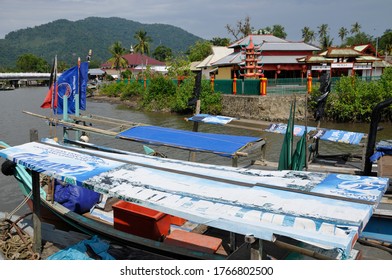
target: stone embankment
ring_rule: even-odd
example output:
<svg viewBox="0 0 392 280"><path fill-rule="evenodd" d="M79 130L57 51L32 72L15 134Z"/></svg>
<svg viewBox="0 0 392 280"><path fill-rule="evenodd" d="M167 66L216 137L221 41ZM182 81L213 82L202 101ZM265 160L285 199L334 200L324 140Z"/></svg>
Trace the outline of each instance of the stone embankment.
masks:
<svg viewBox="0 0 392 280"><path fill-rule="evenodd" d="M280 96L251 96L229 95L223 95L222 107L222 115L246 119L250 119L268 121L286 121L289 117L291 104L294 99L293 95L287 96L284 95ZM296 109L295 116L297 120L305 120L305 95L296 96ZM312 117L307 113L308 117Z"/></svg>

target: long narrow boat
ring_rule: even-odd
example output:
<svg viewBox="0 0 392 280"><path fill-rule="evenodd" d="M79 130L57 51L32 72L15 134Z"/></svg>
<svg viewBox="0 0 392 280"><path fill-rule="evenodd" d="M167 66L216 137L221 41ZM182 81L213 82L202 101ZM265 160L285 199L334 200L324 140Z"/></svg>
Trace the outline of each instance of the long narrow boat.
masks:
<svg viewBox="0 0 392 280"><path fill-rule="evenodd" d="M388 185L388 178L357 176L298 171L268 171L210 165L124 152L120 154L61 145L50 141L28 143L1 150L0 156L16 163L15 176L26 195L35 185L41 186L37 174L42 174L63 182L89 189L97 193L121 200L120 203L127 203L159 212L168 219L170 227L154 237L144 222L140 223L127 220L136 213L131 206L122 209L114 207L114 213L105 213L106 219L100 220L93 212L82 215L68 209L56 201L46 201L47 193L40 187L42 205L70 224L90 234L97 234L144 250L179 259L218 259L259 258L286 258L288 249L318 258L334 258L347 259L352 257L354 244L376 209ZM173 226L171 217L188 222L183 225ZM137 227L150 234L146 237L131 230ZM207 248L203 245L211 238L213 244Z"/></svg>

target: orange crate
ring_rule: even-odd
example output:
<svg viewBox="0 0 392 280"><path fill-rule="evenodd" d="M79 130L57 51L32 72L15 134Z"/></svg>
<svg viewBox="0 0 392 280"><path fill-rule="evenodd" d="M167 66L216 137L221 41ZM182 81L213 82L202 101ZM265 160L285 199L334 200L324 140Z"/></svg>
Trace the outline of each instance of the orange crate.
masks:
<svg viewBox="0 0 392 280"><path fill-rule="evenodd" d="M113 205L114 223L114 228L128 233L155 240L162 240L169 233L171 220L169 215L158 211L123 201L119 201Z"/></svg>
<svg viewBox="0 0 392 280"><path fill-rule="evenodd" d="M192 232L189 232L181 230L174 230L165 238L164 243L165 243L190 249L202 252L209 253L215 253L221 245L222 241L221 239Z"/></svg>

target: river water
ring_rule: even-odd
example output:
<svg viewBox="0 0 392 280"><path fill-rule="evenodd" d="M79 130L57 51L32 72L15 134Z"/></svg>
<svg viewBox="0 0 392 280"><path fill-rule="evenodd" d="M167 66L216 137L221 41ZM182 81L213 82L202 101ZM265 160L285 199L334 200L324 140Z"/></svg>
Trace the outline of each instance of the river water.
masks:
<svg viewBox="0 0 392 280"><path fill-rule="evenodd" d="M20 88L10 91L0 91L0 139L10 145L18 145L30 141L29 131L33 128L38 130L39 137L48 137L54 135L43 119L38 118L27 115L22 111L27 111L46 116L50 116L49 109L40 109L48 88L40 87L29 87L27 88ZM101 103L88 100L86 113L94 114L148 124L188 130L192 130L193 123L184 121L185 116L167 113L146 113L128 109L116 104ZM199 126L199 131L242 135L257 136L266 139L267 143L265 156L267 160L277 161L278 159L283 139L282 135L272 133L260 132L242 129L203 124ZM0 173L0 211L10 212L21 202L23 198L13 177L7 177ZM143 147L140 143L118 140L104 136L90 135L90 141L102 145L143 153ZM357 152L358 148L342 144L323 143L320 148L320 153L326 153ZM369 124L348 124L322 123L322 127L369 133ZM231 165L231 160L214 155L203 153L196 156L197 161L218 164ZM188 152L178 150L165 147L153 147L170 157L187 160L189 156ZM377 139L392 139L391 123L380 124L385 128L377 134ZM242 161L256 159L261 156L261 152L255 151L254 155ZM18 214L25 214L28 208L22 208ZM57 136L61 137L61 132L58 128ZM309 122L309 127L317 124ZM0 164L5 160L0 159ZM240 161L240 165L245 163Z"/></svg>

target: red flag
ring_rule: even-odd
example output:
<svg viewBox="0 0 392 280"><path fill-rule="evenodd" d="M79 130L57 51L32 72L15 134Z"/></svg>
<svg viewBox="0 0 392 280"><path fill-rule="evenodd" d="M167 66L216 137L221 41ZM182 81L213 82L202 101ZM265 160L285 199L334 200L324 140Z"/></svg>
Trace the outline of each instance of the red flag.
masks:
<svg viewBox="0 0 392 280"><path fill-rule="evenodd" d="M39 107L44 108L57 108L57 99L58 101L57 94L57 56L55 56L55 57L51 72L49 86L49 90L45 98L43 104ZM55 96L54 100L53 101L53 96Z"/></svg>
<svg viewBox="0 0 392 280"><path fill-rule="evenodd" d="M54 85L51 86L45 98L43 104L39 107L44 108L52 108L52 103L53 91Z"/></svg>

